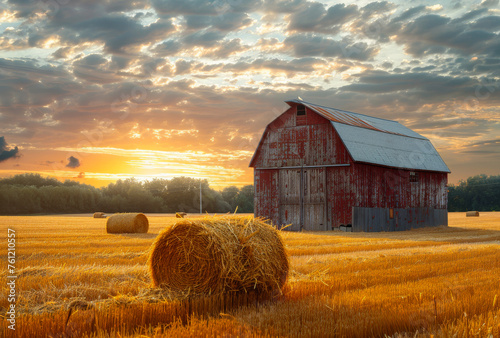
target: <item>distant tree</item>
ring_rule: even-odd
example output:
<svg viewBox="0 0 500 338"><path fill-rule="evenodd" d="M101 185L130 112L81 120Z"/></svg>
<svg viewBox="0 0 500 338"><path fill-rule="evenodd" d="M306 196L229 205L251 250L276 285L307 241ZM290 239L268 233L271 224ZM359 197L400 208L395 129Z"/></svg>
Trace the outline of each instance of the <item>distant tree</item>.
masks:
<svg viewBox="0 0 500 338"><path fill-rule="evenodd" d="M163 179L155 178L154 179L147 181L143 183L144 189L145 189L150 192L153 196L163 198L161 199L165 200L168 191L167 190L167 186L169 182L167 179Z"/></svg>
<svg viewBox="0 0 500 338"><path fill-rule="evenodd" d="M0 180L0 185L8 185L31 186L40 187L45 186L60 186L63 184L55 178L47 177L43 178L40 174L34 173L25 173L27 174L22 174Z"/></svg>
<svg viewBox="0 0 500 338"><path fill-rule="evenodd" d="M238 195L237 200L238 212L245 213L253 213L254 209L254 190L253 185L247 185L243 187L242 187Z"/></svg>
<svg viewBox="0 0 500 338"><path fill-rule="evenodd" d="M165 203L169 212L175 212L179 211L188 212L199 212L199 202L200 180L187 177L174 177L167 184L167 190L165 198ZM202 186L202 192L207 191L208 183L206 180L201 182Z"/></svg>
<svg viewBox="0 0 500 338"><path fill-rule="evenodd" d="M237 200L240 192L239 188L235 186L229 186L225 188L224 188L221 193L224 200L226 202L229 204L231 211L233 211L234 212L238 204Z"/></svg>
<svg viewBox="0 0 500 338"><path fill-rule="evenodd" d="M466 180L461 180L458 185L450 185L448 189L448 211L468 211L472 210L483 211L500 211L500 175L494 176L488 176L483 174L470 177Z"/></svg>
<svg viewBox="0 0 500 338"><path fill-rule="evenodd" d="M200 182L202 198L202 211L212 213L240 212L253 212L253 186L249 185L240 189L234 186L225 188L221 191L217 191L211 188L207 180L202 180L186 177L178 177L170 179L155 179L145 182L141 182L133 178L117 181L99 189L92 186L69 180L62 182L50 177L45 178L38 174L22 174L10 178L0 179L0 214L64 213L93 212L97 210L108 212L170 212L183 211L197 214L200 210Z"/></svg>
<svg viewBox="0 0 500 338"><path fill-rule="evenodd" d="M123 180L119 180L115 183L111 183L106 187L102 188L103 199L100 205L102 210L109 212L130 212L134 211L139 212L160 212L164 211L163 204L163 200L159 197L155 196L149 191L145 189L142 183L133 178Z"/></svg>

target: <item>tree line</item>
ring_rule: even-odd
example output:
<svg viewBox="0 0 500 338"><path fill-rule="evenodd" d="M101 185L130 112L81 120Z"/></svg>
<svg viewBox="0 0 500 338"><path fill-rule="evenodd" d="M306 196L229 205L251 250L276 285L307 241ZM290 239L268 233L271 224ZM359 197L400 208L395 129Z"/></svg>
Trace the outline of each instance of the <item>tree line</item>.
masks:
<svg viewBox="0 0 500 338"><path fill-rule="evenodd" d="M212 213L225 213L229 212L248 213L253 213L253 186L249 185L239 188L235 186L229 186L220 191L215 190L210 187L208 181L185 177L178 177L170 179L158 179L142 182L132 178L118 181L100 189L96 187L69 180L62 182L54 178L44 177L38 174L30 173L13 176L9 178L0 179L0 214L5 215L56 213L84 213L102 211L107 213L124 212L159 212L170 213L177 212L200 213L200 182L202 195L202 211Z"/></svg>
<svg viewBox="0 0 500 338"><path fill-rule="evenodd" d="M448 189L448 211L500 211L500 175L494 176L488 176L484 174L470 177L466 180L462 180L456 185L450 185Z"/></svg>
<svg viewBox="0 0 500 338"><path fill-rule="evenodd" d="M29 173L18 175L8 178L0 179L0 214L7 215L54 213L84 213L102 211L109 213L120 212L158 212L171 213L180 211L198 214L200 202L200 180L187 177L178 177L171 179L158 179L142 182L132 178L118 181L101 188L69 180L62 182L54 178L44 177L38 174ZM448 211L500 211L500 176L477 175L461 181L456 185L449 185ZM254 208L253 201L254 192L252 184L242 187L230 186L218 191L211 188L207 180L201 180L202 200L202 211L212 213L225 213L229 212L252 213Z"/></svg>

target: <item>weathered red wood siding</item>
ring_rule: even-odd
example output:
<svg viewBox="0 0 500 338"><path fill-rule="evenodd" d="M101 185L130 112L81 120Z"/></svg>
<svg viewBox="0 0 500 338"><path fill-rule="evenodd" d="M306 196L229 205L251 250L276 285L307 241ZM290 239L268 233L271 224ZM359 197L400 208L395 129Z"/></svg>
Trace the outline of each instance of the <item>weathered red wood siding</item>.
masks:
<svg viewBox="0 0 500 338"><path fill-rule="evenodd" d="M329 216L333 227L351 223L352 219L352 206L372 208L415 208L428 207L442 209L447 209L447 174L443 173L398 169L359 163L355 163L348 167L336 167L328 168L327 180L329 195L328 193ZM410 171L418 172L419 177L418 182L410 182Z"/></svg>
<svg viewBox="0 0 500 338"><path fill-rule="evenodd" d="M258 150L253 165L256 168L271 168L291 166L339 164L349 163L350 159L347 151L338 136L334 132L334 128L328 120L317 114L307 109L305 116L296 116L296 109L294 107L289 109L269 125ZM302 120L302 125L296 126L297 117Z"/></svg>
<svg viewBox="0 0 500 338"><path fill-rule="evenodd" d="M254 215L260 217L264 217L272 221L274 225L279 225L279 209L280 205L279 186L279 175L277 169L273 169L269 170L255 170L254 175Z"/></svg>

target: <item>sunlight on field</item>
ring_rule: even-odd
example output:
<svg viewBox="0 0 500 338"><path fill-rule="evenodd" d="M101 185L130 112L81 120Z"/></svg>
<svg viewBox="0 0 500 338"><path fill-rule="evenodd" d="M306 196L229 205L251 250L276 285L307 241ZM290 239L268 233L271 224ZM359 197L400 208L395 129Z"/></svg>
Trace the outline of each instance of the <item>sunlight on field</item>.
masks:
<svg viewBox="0 0 500 338"><path fill-rule="evenodd" d="M291 269L283 298L274 301L245 306L237 306L241 300L218 300L210 299L189 303L173 300L158 290L151 288L146 263L150 246L159 231L175 223L175 217L149 215L150 229L148 234L106 234L106 219L94 219L90 215L74 216L48 216L0 217L2 240L7 242L7 228L15 229L17 236L16 257L18 302L17 306L20 316L17 320L16 337L55 336L91 336L105 337L119 334L123 337L141 334L148 336L189 336L194 333L203 336L223 335L234 336L412 336L460 336L500 337L500 213L481 213L480 217L465 217L465 213L449 213L449 227L412 230L407 232L377 233L309 232L298 233L282 232L290 257ZM5 313L8 307L6 283L2 283L0 298L0 312ZM0 278L5 282L7 275L7 256L4 250L2 256L5 267L0 270ZM10 334L5 325L0 331L0 337ZM74 312L68 317L70 308Z"/></svg>

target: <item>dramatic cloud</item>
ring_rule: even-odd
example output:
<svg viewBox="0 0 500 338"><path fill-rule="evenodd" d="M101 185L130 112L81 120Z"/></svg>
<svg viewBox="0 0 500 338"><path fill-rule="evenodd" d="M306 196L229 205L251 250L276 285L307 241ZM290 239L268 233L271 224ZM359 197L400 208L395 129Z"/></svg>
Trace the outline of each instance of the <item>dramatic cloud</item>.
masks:
<svg viewBox="0 0 500 338"><path fill-rule="evenodd" d="M392 19L392 22L404 22L409 19L421 13L426 9L426 5L423 5L415 7L405 10L404 12L397 16Z"/></svg>
<svg viewBox="0 0 500 338"><path fill-rule="evenodd" d="M328 8L323 4L316 2L310 2L306 7L291 15L289 21L288 29L292 31L307 32L320 32L334 34L338 32L343 24L360 14L358 7L355 5L351 5L337 4Z"/></svg>
<svg viewBox="0 0 500 338"><path fill-rule="evenodd" d="M154 158L155 164L147 154L154 150L175 154L203 151L213 160L234 153L241 155L210 166L212 171L221 170L238 184L252 183L252 176L247 164L265 126L288 107L283 101L299 97L316 103L400 121L430 138L443 153L445 161L459 164L465 151L491 152L500 132L500 18L497 0L437 4L426 0L413 6L401 0L364 2L360 3L296 0L150 0L46 2L0 0L0 133L24 152L15 170L35 171L75 178L74 165L85 155L85 174L80 177L84 182L133 176L145 178L173 174L167 162L176 163L175 174L196 175L217 179L205 169L208 165L190 153L184 168L170 156ZM114 155L113 162L106 157L106 149L139 149L132 162L126 155ZM3 137L1 156L16 156L19 150L8 148ZM488 174L500 165L499 160L491 157ZM466 177L453 177L456 171L452 168L451 182ZM68 167L58 159L68 158ZM0 176L11 173L0 170Z"/></svg>
<svg viewBox="0 0 500 338"><path fill-rule="evenodd" d="M499 0L483 0L480 5L483 7L490 7L494 8L494 7L499 5Z"/></svg>
<svg viewBox="0 0 500 338"><path fill-rule="evenodd" d="M19 152L18 147L9 150L7 142L6 143L4 136L0 137L0 162L4 161L10 158L14 158L19 156L18 153Z"/></svg>
<svg viewBox="0 0 500 338"><path fill-rule="evenodd" d="M479 20L470 24L467 21L481 14L476 11L473 11L456 20L441 15L429 14L421 16L403 26L397 35L396 41L401 44L405 45L406 52L416 56L422 56L428 54L456 53L468 55L477 54L484 54L497 57L500 56L500 38L498 34L479 29L485 23ZM489 17L488 20L494 30L495 21L494 17Z"/></svg>
<svg viewBox="0 0 500 338"><path fill-rule="evenodd" d="M297 57L310 56L336 57L341 58L359 60L368 60L373 58L379 51L378 47L371 46L363 42L356 42L345 39L340 41L321 36L313 35L294 35L283 40L284 49L291 50L293 55Z"/></svg>
<svg viewBox="0 0 500 338"><path fill-rule="evenodd" d="M450 94L454 97L458 94L463 94L474 89L478 82L472 78L443 76L433 74L408 72L403 74L393 74L382 71L367 71L357 76L360 81L340 88L342 90L369 93L406 92L414 91L419 93L424 98L431 98L435 96L440 100L444 100Z"/></svg>
<svg viewBox="0 0 500 338"><path fill-rule="evenodd" d="M71 168L75 168L80 167L80 163L79 159L73 156L72 156L68 158L68 165L67 163L66 167Z"/></svg>

